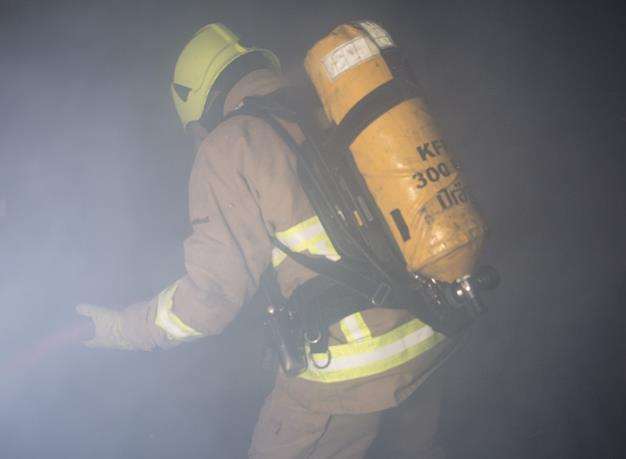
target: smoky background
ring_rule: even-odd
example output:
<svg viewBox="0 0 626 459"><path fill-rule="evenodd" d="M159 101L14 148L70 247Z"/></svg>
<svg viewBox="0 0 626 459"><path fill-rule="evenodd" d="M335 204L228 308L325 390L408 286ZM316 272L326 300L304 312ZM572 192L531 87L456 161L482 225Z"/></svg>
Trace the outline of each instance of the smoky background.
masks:
<svg viewBox="0 0 626 459"><path fill-rule="evenodd" d="M0 1L0 458L244 457L257 413L273 377L260 368L262 332L243 316L221 336L164 352L142 353L84 349L75 343L71 329L75 303L84 302L120 307L154 295L183 272L181 241L188 234L186 188L194 150L182 132L168 91L176 56L192 34L205 23L221 20L242 35L245 42L275 50L291 76L311 45L342 21L366 18L382 22L408 56L448 142L458 156L492 232L483 259L502 271L502 287L484 298L492 310L476 327L468 346L449 363L441 433L451 458L617 457L621 440L626 376L624 328L626 194L624 160L626 141L626 96L624 62L626 17L619 5L602 2L426 1L344 2L230 1L161 1ZM385 434L375 444L370 457L385 457Z"/></svg>

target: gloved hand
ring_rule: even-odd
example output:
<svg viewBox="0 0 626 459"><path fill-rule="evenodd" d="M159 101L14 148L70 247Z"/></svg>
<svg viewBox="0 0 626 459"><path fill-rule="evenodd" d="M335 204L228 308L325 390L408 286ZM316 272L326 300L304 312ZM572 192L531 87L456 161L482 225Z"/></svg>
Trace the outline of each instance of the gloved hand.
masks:
<svg viewBox="0 0 626 459"><path fill-rule="evenodd" d="M84 341L84 344L89 347L98 347L127 350L136 349L122 334L123 317L121 311L88 304L81 304L76 307L77 313L91 319L94 325L94 337L88 341Z"/></svg>

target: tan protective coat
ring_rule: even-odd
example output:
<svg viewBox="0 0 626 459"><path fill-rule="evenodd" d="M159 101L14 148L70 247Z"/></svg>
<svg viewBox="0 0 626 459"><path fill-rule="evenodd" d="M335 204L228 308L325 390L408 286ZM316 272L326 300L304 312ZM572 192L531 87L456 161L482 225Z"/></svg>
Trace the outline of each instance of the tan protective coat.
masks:
<svg viewBox="0 0 626 459"><path fill-rule="evenodd" d="M459 176L458 167L451 157L423 100L414 97L397 105L374 121L359 134L350 146L355 162L384 217L405 259L408 269L443 281L452 281L471 272L485 234L485 225L472 204L465 186ZM369 22L364 24L367 31L353 25L341 25L320 41L309 51L305 60L305 68L315 87L329 119L338 124L357 103L376 88L392 79L392 74L379 50L395 45L378 25ZM391 214L397 208L409 229L409 238L402 235Z"/></svg>

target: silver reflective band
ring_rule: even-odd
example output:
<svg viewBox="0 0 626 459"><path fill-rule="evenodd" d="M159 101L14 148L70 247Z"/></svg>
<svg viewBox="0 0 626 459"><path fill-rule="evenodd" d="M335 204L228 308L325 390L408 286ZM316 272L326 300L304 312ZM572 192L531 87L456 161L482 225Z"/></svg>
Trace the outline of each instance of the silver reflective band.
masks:
<svg viewBox="0 0 626 459"><path fill-rule="evenodd" d="M308 357L310 365L306 371L298 376L304 379L326 383L346 381L378 374L408 362L445 340L445 336L432 330L433 329L417 319L413 319L383 335L341 345L330 346L331 362L326 368L317 368L312 361L321 366L327 362L327 354L313 354Z"/></svg>
<svg viewBox="0 0 626 459"><path fill-rule="evenodd" d="M173 307L173 297L178 285L174 283L159 294L158 299L157 310L155 324L166 332L168 339L175 341L189 341L204 335L187 325L172 311Z"/></svg>

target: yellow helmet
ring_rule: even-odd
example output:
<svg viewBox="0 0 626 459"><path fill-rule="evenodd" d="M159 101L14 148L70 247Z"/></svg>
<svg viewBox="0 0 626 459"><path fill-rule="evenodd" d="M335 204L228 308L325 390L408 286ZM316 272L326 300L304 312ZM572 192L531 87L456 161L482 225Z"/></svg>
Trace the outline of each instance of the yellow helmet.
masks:
<svg viewBox="0 0 626 459"><path fill-rule="evenodd" d="M183 125L186 126L189 122L199 120L203 114L215 101L216 95L212 95L211 91L219 77L229 65L239 58L254 52L261 54L270 68L281 69L277 56L269 50L241 46L239 37L221 23L214 23L205 26L197 32L184 48L176 62L171 90L175 106Z"/></svg>

